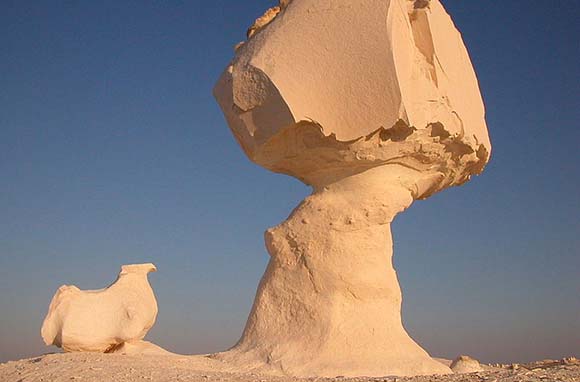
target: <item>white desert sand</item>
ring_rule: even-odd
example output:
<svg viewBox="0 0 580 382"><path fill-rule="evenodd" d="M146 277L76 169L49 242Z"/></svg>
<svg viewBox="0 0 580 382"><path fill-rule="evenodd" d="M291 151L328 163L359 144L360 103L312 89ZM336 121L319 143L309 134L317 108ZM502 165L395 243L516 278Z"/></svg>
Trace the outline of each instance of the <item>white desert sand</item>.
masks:
<svg viewBox="0 0 580 382"><path fill-rule="evenodd" d="M491 149L478 82L460 34L438 0L294 0L271 9L250 28L249 40L237 46L234 58L217 83L214 94L237 141L251 160L269 170L294 176L312 187L314 192L297 207L286 221L266 231L265 240L271 259L260 284L243 336L233 349L213 356L238 370L296 376L420 375L452 373L450 368L432 359L407 333L401 321L401 293L392 261L391 221L417 199L424 199L443 189L467 182L471 176L482 172L490 156Z"/></svg>
<svg viewBox="0 0 580 382"><path fill-rule="evenodd" d="M524 365L514 365L499 367L483 366L486 370L478 373L411 377L367 377L345 378L337 375L332 378L301 378L266 376L257 374L222 371L221 366L217 361L204 357L162 356L124 356L116 354L76 353L48 355L36 358L0 364L0 381L5 382L136 382L150 381L159 382L303 382L413 382L525 382L580 382L580 365L577 360L547 361Z"/></svg>

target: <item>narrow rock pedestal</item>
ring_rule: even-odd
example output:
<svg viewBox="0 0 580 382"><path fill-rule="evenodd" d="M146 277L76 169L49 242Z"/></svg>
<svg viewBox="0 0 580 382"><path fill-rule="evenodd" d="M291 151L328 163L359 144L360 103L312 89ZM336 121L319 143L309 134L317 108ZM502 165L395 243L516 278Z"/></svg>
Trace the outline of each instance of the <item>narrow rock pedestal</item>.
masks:
<svg viewBox="0 0 580 382"><path fill-rule="evenodd" d="M403 185L420 176L418 172L396 165L388 165L375 168L320 186L296 208L285 222L267 231L265 237L271 259L259 287L254 305L242 338L234 348L216 357L245 369L298 376L336 376L337 371L346 376L368 376L434 374L451 373L448 367L434 360L408 336L401 322L401 292L392 261L393 248L390 229L390 225L395 215L408 207L413 201L412 192Z"/></svg>

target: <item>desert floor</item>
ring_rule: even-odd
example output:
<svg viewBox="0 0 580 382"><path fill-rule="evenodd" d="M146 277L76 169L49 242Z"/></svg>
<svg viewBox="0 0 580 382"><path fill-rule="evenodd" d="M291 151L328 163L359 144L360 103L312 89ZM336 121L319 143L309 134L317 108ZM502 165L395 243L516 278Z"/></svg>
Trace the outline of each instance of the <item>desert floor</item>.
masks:
<svg viewBox="0 0 580 382"><path fill-rule="evenodd" d="M107 381L123 382L144 381L155 381L159 382L172 381L235 382L272 382L317 381L365 382L370 381L400 382L487 381L544 381L580 382L580 364L577 360L557 361L543 361L529 364L499 367L485 367L487 371L478 373L458 375L403 378L397 377L366 378L362 377L356 378L320 378L298 379L286 377L271 377L252 374L244 374L206 371L215 368L214 361L206 357L168 356L129 356L110 354L75 353L77 354L51 354L34 358L0 364L0 382L26 382L41 381L45 382L74 381L100 382Z"/></svg>

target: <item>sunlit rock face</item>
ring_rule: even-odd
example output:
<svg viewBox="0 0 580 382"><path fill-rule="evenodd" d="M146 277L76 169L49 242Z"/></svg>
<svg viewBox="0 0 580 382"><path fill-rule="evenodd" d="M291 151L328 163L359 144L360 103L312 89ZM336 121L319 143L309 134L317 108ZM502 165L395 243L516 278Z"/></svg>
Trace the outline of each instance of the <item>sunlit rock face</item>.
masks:
<svg viewBox="0 0 580 382"><path fill-rule="evenodd" d="M268 22L256 20L263 28L254 30L252 39L237 49L236 56L221 77L215 89L215 94L238 141L252 160L269 169L295 176L309 184L316 184L320 175L337 167L367 167L398 162L441 176L439 189L466 181L470 175L479 173L488 159L491 148L484 118L484 108L476 77L461 37L439 1L382 0L378 1L295 0L277 12L266 12L273 18Z"/></svg>
<svg viewBox="0 0 580 382"><path fill-rule="evenodd" d="M312 186L314 192L297 207L286 221L266 232L265 239L271 259L260 286L242 338L234 348L215 357L250 370L299 376L371 376L451 373L450 368L435 361L407 335L401 321L401 294L392 260L391 221L416 199L423 199L450 186L463 184L484 169L491 151L477 79L461 37L439 1L380 0L292 0L268 10L248 31L249 41L236 46L235 57L220 78L213 92L237 141L251 160L269 170L293 176Z"/></svg>
<svg viewBox="0 0 580 382"><path fill-rule="evenodd" d="M100 290L83 291L73 285L64 285L59 288L52 300L41 330L42 338L47 345L55 345L68 352L115 352L120 347L133 349L143 345L141 341L155 322L158 310L155 296L147 278L147 274L157 269L153 264L122 265L121 271L116 281L108 287Z"/></svg>

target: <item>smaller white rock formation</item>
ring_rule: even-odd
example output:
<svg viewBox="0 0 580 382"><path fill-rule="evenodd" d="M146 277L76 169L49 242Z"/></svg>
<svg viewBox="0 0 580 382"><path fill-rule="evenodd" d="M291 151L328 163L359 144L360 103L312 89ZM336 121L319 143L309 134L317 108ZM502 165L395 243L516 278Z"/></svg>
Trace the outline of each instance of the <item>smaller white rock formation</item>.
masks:
<svg viewBox="0 0 580 382"><path fill-rule="evenodd" d="M155 322L158 310L156 299L147 278L147 274L156 270L155 264L146 264L124 265L116 281L106 289L83 291L73 285L64 285L59 288L52 300L41 330L42 338L47 345L55 345L68 352L106 352L118 350L125 342L136 342L142 340Z"/></svg>
<svg viewBox="0 0 580 382"><path fill-rule="evenodd" d="M477 360L465 355L461 355L452 362L450 367L454 373L458 374L462 374L480 372L485 371Z"/></svg>

